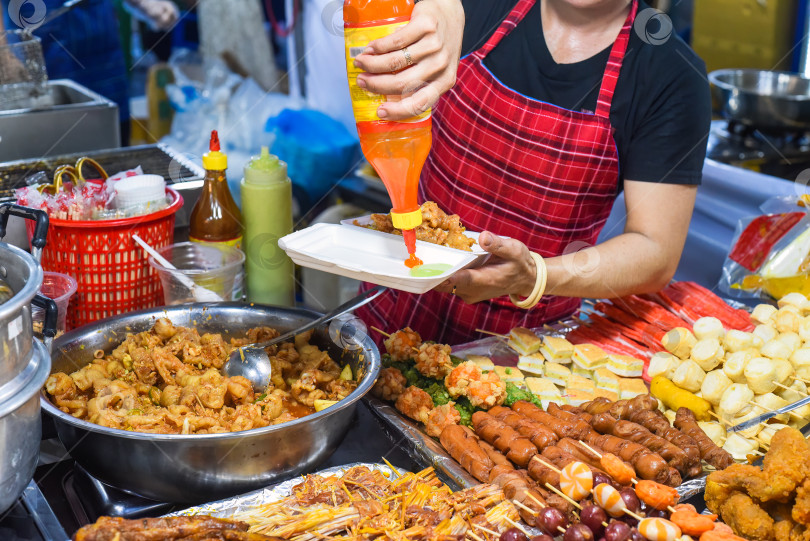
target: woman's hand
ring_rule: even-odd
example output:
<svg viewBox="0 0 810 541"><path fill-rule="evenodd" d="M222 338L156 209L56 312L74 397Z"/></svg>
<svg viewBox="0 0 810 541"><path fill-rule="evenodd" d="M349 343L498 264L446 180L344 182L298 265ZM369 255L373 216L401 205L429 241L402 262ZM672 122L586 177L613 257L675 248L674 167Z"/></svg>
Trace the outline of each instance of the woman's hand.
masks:
<svg viewBox="0 0 810 541"><path fill-rule="evenodd" d="M358 85L377 94L404 96L401 101L384 103L378 110L378 117L390 120L401 120L420 114L434 106L440 96L454 85L460 55L464 24L464 13L460 0L424 0L415 6L409 23L390 35L371 42L365 51L355 58L356 65L368 73L358 75ZM405 47L413 65L408 65Z"/></svg>
<svg viewBox="0 0 810 541"><path fill-rule="evenodd" d="M536 278L536 265L525 244L513 239L505 239L484 231L479 237L479 245L492 255L485 265L477 268L458 271L436 289L445 292L452 292L455 286L455 294L468 303L474 303L511 294L516 294L526 298L533 290Z"/></svg>

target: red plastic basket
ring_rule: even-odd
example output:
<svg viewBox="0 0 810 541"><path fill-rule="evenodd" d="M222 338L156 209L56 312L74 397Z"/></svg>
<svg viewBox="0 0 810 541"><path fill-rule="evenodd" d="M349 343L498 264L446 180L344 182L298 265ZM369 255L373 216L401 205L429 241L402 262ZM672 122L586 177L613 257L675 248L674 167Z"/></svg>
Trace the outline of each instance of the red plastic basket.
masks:
<svg viewBox="0 0 810 541"><path fill-rule="evenodd" d="M172 201L168 207L152 214L115 220L81 221L51 219L46 244L42 256L42 265L45 270L67 274L77 280L78 288L67 315L67 328L71 329L103 318L140 309L163 305L163 293L158 273L147 263L148 257L132 239L132 234L136 234L156 249L173 244L175 214L183 203L182 196L173 188L165 188ZM29 238L33 233L33 223L27 222Z"/></svg>

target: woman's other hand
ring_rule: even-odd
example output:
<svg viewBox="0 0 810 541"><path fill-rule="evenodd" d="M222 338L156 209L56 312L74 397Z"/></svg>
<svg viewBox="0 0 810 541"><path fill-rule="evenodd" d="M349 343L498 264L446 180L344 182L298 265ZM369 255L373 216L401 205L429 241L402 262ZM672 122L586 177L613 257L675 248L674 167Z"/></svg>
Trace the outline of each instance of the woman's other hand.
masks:
<svg viewBox="0 0 810 541"><path fill-rule="evenodd" d="M536 278L536 265L525 244L513 239L506 239L484 231L479 237L479 245L492 255L483 266L473 269L465 269L457 272L436 289L445 292L452 292L455 286L455 294L468 303L474 303L511 294L527 297L532 293Z"/></svg>
<svg viewBox="0 0 810 541"><path fill-rule="evenodd" d="M358 85L377 94L404 96L401 101L383 103L377 111L380 119L395 120L405 119L422 113L435 105L440 96L454 85L460 55L464 25L464 12L460 0L423 0L415 6L409 23L390 35L371 42L365 51L355 58L356 65L367 72L358 76ZM408 54L411 62L409 66Z"/></svg>

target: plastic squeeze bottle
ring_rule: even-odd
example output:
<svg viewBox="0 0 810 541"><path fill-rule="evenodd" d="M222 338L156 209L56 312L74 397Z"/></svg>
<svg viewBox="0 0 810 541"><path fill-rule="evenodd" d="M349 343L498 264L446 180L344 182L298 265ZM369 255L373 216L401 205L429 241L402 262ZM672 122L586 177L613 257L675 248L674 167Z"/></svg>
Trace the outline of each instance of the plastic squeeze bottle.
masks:
<svg viewBox="0 0 810 541"><path fill-rule="evenodd" d="M208 151L202 158L205 175L202 191L191 213L189 240L195 242L221 244L242 248L243 232L243 222L242 215L230 192L226 178L227 156L221 151L217 130L212 130ZM234 281L232 298L227 300L241 300L243 287L243 272L241 268Z"/></svg>
<svg viewBox="0 0 810 541"><path fill-rule="evenodd" d="M243 224L242 215L229 190L226 177L227 157L221 150L217 132L215 129L211 134L208 152L202 156L202 161L205 172L205 178L202 191L192 211L190 219L190 238L191 242L224 243L241 249L243 234Z"/></svg>
<svg viewBox="0 0 810 541"><path fill-rule="evenodd" d="M409 22L415 0L344 0L344 35L347 69L352 104L362 151L385 185L393 206L391 214L394 227L402 231L409 257L405 263L410 269L423 263L415 256L415 236L414 229L422 223L422 217L417 198L419 178L431 145L431 119L429 111L403 121L386 121L377 117L377 109L384 101L396 101L400 96L385 96L369 92L357 86L357 75L363 71L354 65L354 58L364 50L369 42L388 35Z"/></svg>
<svg viewBox="0 0 810 541"><path fill-rule="evenodd" d="M246 258L247 288L248 300L255 303L288 306L294 305L294 263L278 245L278 240L292 231L292 184L287 175L287 165L269 152L267 147L262 147L260 156L254 156L244 169L244 177L241 183L242 207L245 222L244 247Z"/></svg>

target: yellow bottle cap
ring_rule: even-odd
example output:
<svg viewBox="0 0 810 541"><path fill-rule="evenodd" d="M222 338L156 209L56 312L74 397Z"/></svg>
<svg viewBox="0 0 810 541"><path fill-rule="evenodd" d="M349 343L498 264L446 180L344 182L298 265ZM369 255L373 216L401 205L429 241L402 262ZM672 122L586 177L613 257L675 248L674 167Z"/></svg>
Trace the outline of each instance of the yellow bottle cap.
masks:
<svg viewBox="0 0 810 541"><path fill-rule="evenodd" d="M391 212L392 224L397 229L404 230L413 229L422 224L422 217L421 208L414 211L406 213L401 213Z"/></svg>

